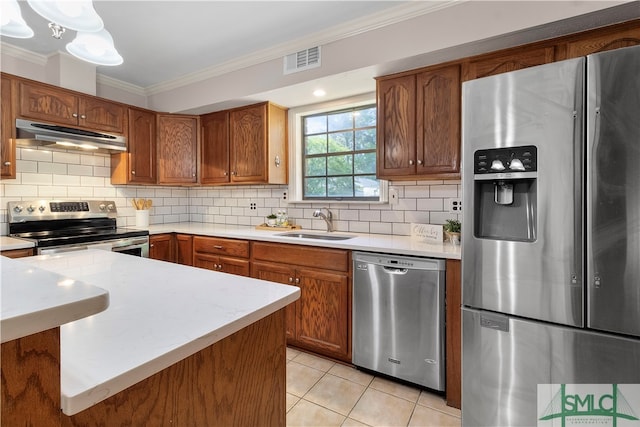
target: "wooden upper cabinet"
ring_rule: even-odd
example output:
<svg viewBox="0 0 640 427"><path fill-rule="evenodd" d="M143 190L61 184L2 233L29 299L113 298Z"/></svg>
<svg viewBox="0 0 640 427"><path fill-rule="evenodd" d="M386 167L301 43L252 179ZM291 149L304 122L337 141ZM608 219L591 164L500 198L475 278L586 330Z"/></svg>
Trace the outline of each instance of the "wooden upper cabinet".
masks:
<svg viewBox="0 0 640 427"><path fill-rule="evenodd" d="M12 97L13 93L11 80L3 75L1 78L1 85L0 90L1 94L0 117L0 178L7 178L12 179L16 178L16 157L15 134L15 125L12 110Z"/></svg>
<svg viewBox="0 0 640 427"><path fill-rule="evenodd" d="M461 99L460 68L456 65L424 72L417 75L417 106L416 115L417 119L416 170L416 175L450 174L454 178L459 177L460 170L461 148L460 126L461 112Z"/></svg>
<svg viewBox="0 0 640 427"><path fill-rule="evenodd" d="M162 184L192 184L197 182L197 150L199 127L199 118L194 116L159 114L158 119L158 182Z"/></svg>
<svg viewBox="0 0 640 427"><path fill-rule="evenodd" d="M378 178L401 180L405 179L428 178L459 179L460 161L460 69L458 64L439 68L429 68L412 74L386 79L379 79L377 85L378 111L377 134L377 174Z"/></svg>
<svg viewBox="0 0 640 427"><path fill-rule="evenodd" d="M596 30L583 34L578 38L574 39L570 39L565 43L560 43L557 49L561 52L559 59L569 59L620 48L640 45L640 23L636 21L634 23L617 26L612 28Z"/></svg>
<svg viewBox="0 0 640 427"><path fill-rule="evenodd" d="M409 75L390 79L378 80L377 85L377 176L381 178L415 175L416 143L416 75Z"/></svg>
<svg viewBox="0 0 640 427"><path fill-rule="evenodd" d="M78 126L94 130L125 134L125 106L113 102L90 96L84 96L73 92L34 82L19 81L19 101L18 116L28 118L46 121L64 125Z"/></svg>
<svg viewBox="0 0 640 427"><path fill-rule="evenodd" d="M263 103L236 109L230 111L229 122L230 162L230 182L235 183L260 183L287 184L287 110L271 103Z"/></svg>
<svg viewBox="0 0 640 427"><path fill-rule="evenodd" d="M518 48L473 58L463 63L462 80L465 81L518 70L534 66L550 63L555 61L555 46L540 46L533 48Z"/></svg>
<svg viewBox="0 0 640 427"><path fill-rule="evenodd" d="M130 107L128 111L128 125L127 152L111 154L111 181L112 185L125 184L153 184L157 183L156 164L156 147L157 143L156 132L156 113L152 111Z"/></svg>
<svg viewBox="0 0 640 427"><path fill-rule="evenodd" d="M230 182L230 156L229 133L229 111L222 111L201 116L201 155L200 180L201 184L221 184Z"/></svg>

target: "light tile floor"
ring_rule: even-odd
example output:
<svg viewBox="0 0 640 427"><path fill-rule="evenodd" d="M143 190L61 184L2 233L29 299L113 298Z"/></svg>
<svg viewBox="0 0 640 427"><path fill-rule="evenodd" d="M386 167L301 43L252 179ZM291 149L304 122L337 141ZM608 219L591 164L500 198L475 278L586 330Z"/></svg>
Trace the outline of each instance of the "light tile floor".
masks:
<svg viewBox="0 0 640 427"><path fill-rule="evenodd" d="M287 348L287 426L320 426L324 427L339 426L383 426L387 427L404 426L461 426L460 411L446 405L442 396L372 375L344 365L293 349Z"/></svg>

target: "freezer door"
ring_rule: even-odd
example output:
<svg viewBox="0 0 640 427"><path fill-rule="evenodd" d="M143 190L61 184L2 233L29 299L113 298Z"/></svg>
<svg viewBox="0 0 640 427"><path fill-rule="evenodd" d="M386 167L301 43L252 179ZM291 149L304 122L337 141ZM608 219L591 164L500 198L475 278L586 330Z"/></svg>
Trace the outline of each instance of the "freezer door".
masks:
<svg viewBox="0 0 640 427"><path fill-rule="evenodd" d="M588 56L587 132L588 136L587 214L588 282L588 325L593 328L640 336L640 47L632 47Z"/></svg>
<svg viewBox="0 0 640 427"><path fill-rule="evenodd" d="M584 123L583 119L584 57L470 81L463 84L463 186L462 263L463 305L568 325L584 326L583 257L583 183L582 174ZM483 176L474 176L474 153L479 150L498 148L508 152L510 148L532 146L537 147L537 177L522 187L523 197L516 197L524 179L514 179L506 173L492 181ZM513 183L513 202L504 207L498 206L502 202L487 194L486 186ZM538 231L534 233L522 232L527 238L501 238L502 233L519 224ZM526 218L506 225L508 208ZM532 209L518 209L524 203L529 203ZM486 229L498 231L494 233L482 233ZM484 221L495 221L488 225Z"/></svg>
<svg viewBox="0 0 640 427"><path fill-rule="evenodd" d="M538 422L549 402L537 402L537 384L640 384L640 340L624 338L579 329L527 321L496 314L463 308L462 409L462 426L524 426L545 425Z"/></svg>

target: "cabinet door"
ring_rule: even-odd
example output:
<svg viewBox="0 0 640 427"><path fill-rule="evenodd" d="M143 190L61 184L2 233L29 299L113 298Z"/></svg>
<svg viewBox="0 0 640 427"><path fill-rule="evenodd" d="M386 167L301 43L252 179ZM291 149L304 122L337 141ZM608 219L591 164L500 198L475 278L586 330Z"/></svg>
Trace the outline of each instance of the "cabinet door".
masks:
<svg viewBox="0 0 640 427"><path fill-rule="evenodd" d="M129 126L128 145L129 166L127 172L129 183L152 184L156 183L156 114L149 111L133 108L129 108L128 113Z"/></svg>
<svg viewBox="0 0 640 427"><path fill-rule="evenodd" d="M377 176L380 178L402 176L409 176L415 174L416 148L416 81L414 75L389 79L379 80L377 84Z"/></svg>
<svg viewBox="0 0 640 427"><path fill-rule="evenodd" d="M175 261L180 264L184 265L193 266L193 236L181 234L177 234L175 237L176 241L176 246L175 244L176 252Z"/></svg>
<svg viewBox="0 0 640 427"><path fill-rule="evenodd" d="M227 273L236 275L250 277L250 267L249 260L245 259L229 257L219 257L219 263L220 267L219 271Z"/></svg>
<svg viewBox="0 0 640 427"><path fill-rule="evenodd" d="M348 275L300 268L296 270L301 293L296 329L297 333L297 340L301 346L325 355L347 360L349 356L349 326Z"/></svg>
<svg viewBox="0 0 640 427"><path fill-rule="evenodd" d="M197 182L196 170L197 150L198 118L192 116L158 115L158 168L159 184L188 184Z"/></svg>
<svg viewBox="0 0 640 427"><path fill-rule="evenodd" d="M19 82L19 116L23 117L48 121L61 124L74 125L78 125L78 97L72 94L62 91L57 91L49 87L39 85L26 82Z"/></svg>
<svg viewBox="0 0 640 427"><path fill-rule="evenodd" d="M553 62L555 59L555 50L553 46L543 46L541 47L522 49L521 48L511 51L494 54L484 55L478 59L466 62L463 66L463 79L464 81L522 69Z"/></svg>
<svg viewBox="0 0 640 427"><path fill-rule="evenodd" d="M81 126L92 129L121 134L125 133L125 107L122 105L93 97L79 97L79 112L80 112L78 124Z"/></svg>
<svg viewBox="0 0 640 427"><path fill-rule="evenodd" d="M201 139L201 184L211 184L228 183L230 179L229 174L230 170L229 133L229 112L223 111L205 115L201 117L201 126L202 130Z"/></svg>
<svg viewBox="0 0 640 427"><path fill-rule="evenodd" d="M252 277L273 282L295 286L297 286L295 282L295 269L285 264L272 263L266 262L257 262L255 261L251 263ZM295 344L296 334L296 313L300 302L299 300L294 303L290 304L285 308L286 316L286 335L288 342Z"/></svg>
<svg viewBox="0 0 640 427"><path fill-rule="evenodd" d="M14 139L15 125L12 110L12 84L11 80L2 76L0 91L2 95L1 99L0 112L0 178L16 178L16 148Z"/></svg>
<svg viewBox="0 0 640 427"><path fill-rule="evenodd" d="M267 103L235 110L230 112L230 139L231 161L231 182L267 182L266 165L266 149L267 135L266 131Z"/></svg>
<svg viewBox="0 0 640 427"><path fill-rule="evenodd" d="M451 174L450 178L459 177L461 144L460 135L460 70L458 65L447 67L417 74L417 110L416 175L422 175Z"/></svg>
<svg viewBox="0 0 640 427"><path fill-rule="evenodd" d="M12 250L0 251L0 255L3 256L10 258L19 258L33 256L34 254L34 249L32 248L27 248L23 249L16 249Z"/></svg>
<svg viewBox="0 0 640 427"><path fill-rule="evenodd" d="M174 262L173 251L173 239L172 234L160 234L156 235L149 236L149 242L150 246L149 251L149 257L153 259L166 261L170 262Z"/></svg>
<svg viewBox="0 0 640 427"><path fill-rule="evenodd" d="M558 47L564 47L563 51L565 52L561 59L569 59L620 48L635 46L640 44L640 28L637 24L623 25L621 28L617 27L612 29L596 30L596 34L590 32L576 40L570 40L566 44L562 44Z"/></svg>

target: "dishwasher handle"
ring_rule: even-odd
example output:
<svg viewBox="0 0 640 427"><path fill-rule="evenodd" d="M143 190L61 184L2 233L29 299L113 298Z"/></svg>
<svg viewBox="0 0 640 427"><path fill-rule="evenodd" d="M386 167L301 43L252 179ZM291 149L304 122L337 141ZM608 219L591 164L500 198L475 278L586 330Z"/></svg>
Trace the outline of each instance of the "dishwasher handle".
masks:
<svg viewBox="0 0 640 427"><path fill-rule="evenodd" d="M407 268L402 268L385 266L383 268L387 273L392 274L402 275L407 274L408 270Z"/></svg>

